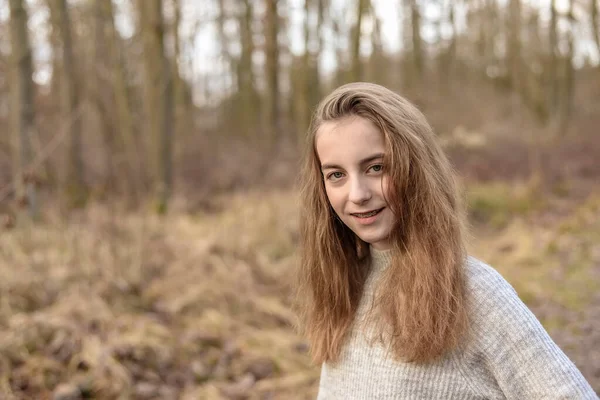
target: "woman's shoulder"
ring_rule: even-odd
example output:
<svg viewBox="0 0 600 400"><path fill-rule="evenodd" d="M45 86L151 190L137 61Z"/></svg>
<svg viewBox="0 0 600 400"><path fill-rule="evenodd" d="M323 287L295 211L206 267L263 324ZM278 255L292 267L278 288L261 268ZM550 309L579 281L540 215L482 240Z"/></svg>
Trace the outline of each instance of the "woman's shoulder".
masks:
<svg viewBox="0 0 600 400"><path fill-rule="evenodd" d="M465 265L465 271L467 287L470 292L475 293L484 291L489 293L489 289L494 289L511 292L512 294L516 293L514 289L502 275L493 267L483 261L472 256L468 256Z"/></svg>
<svg viewBox="0 0 600 400"><path fill-rule="evenodd" d="M492 310L504 310L509 309L513 312L526 309L512 285L493 267L486 263L474 257L470 256L467 258L465 272L467 293L474 310L486 313Z"/></svg>
<svg viewBox="0 0 600 400"><path fill-rule="evenodd" d="M471 317L472 327L481 334L489 337L495 335L496 339L507 340L506 335L514 337L526 334L540 333L544 330L535 316L523 302L509 282L493 267L474 257L468 257L466 265L466 285Z"/></svg>
<svg viewBox="0 0 600 400"><path fill-rule="evenodd" d="M510 284L496 269L484 262L474 257L468 257L466 264L466 286L471 328L472 332L475 336L476 343L483 348L490 348L496 346L511 346L525 336L531 335L539 337L545 335L543 328L535 316L521 300L515 290Z"/></svg>
<svg viewBox="0 0 600 400"><path fill-rule="evenodd" d="M598 398L576 367L554 342L534 315L520 299L511 285L491 266L473 257L469 257L466 263L466 275L467 291L470 302L471 341L462 354L469 363L467 371L479 371L484 376L489 371L507 398L577 398L585 399ZM478 362L485 359L483 368Z"/></svg>

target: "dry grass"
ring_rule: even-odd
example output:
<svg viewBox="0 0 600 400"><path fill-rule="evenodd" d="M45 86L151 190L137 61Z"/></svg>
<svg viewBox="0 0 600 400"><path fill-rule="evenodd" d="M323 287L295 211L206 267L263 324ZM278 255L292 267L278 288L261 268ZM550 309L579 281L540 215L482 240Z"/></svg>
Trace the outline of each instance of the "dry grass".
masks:
<svg viewBox="0 0 600 400"><path fill-rule="evenodd" d="M127 213L101 206L92 206L66 223L51 215L39 226L2 232L0 236L0 393L3 398L27 398L176 399L262 398L314 399L319 370L310 364L304 342L291 329L295 318L290 309L290 272L294 263L298 232L296 193L284 192L252 193L222 198L222 212L189 214L175 212L163 218L143 213ZM508 217L504 229L478 237L472 251L501 270L550 327L560 331L564 317L584 311L599 287L589 274L598 273L600 258L597 244L600 233L598 198L590 198L588 202L560 219L536 226L528 217ZM598 391L600 380L584 370ZM585 338L586 333L573 333L572 337Z"/></svg>
<svg viewBox="0 0 600 400"><path fill-rule="evenodd" d="M305 345L293 332L294 317L289 308L288 274L294 261L293 251L297 228L291 194L273 194L264 198L258 195L229 198L226 211L218 215L172 215L163 219L147 215L121 213L93 206L67 224L51 219L35 229L5 231L0 237L0 350L1 370L0 387L7 396L38 398L49 397L59 383L69 383L89 398L214 398L215 393L235 395L235 383L251 376L261 378L260 385L254 385L257 392L267 393L276 390L281 393L314 383L319 372L310 369Z"/></svg>

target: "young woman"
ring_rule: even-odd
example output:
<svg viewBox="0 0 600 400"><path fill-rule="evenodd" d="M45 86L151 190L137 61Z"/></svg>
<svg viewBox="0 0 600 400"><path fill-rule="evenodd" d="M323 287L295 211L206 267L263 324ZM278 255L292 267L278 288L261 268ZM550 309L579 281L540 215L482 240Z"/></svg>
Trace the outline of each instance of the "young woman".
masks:
<svg viewBox="0 0 600 400"><path fill-rule="evenodd" d="M507 282L491 267L466 255L464 239L463 216L452 169L424 116L408 101L392 91L374 84L352 83L340 87L324 99L317 108L311 125L302 176L301 257L299 286L304 328L314 360L322 365L318 399L597 399L596 394L574 365L556 345Z"/></svg>

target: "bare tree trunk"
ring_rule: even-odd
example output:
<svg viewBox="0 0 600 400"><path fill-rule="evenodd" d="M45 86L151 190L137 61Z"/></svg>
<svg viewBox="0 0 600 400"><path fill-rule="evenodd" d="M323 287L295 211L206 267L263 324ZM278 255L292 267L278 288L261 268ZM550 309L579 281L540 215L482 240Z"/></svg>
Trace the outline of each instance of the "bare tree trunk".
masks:
<svg viewBox="0 0 600 400"><path fill-rule="evenodd" d="M598 4L597 0L590 0L590 14L592 30L593 37L595 42L598 54L600 54L600 38L599 21L599 17Z"/></svg>
<svg viewBox="0 0 600 400"><path fill-rule="evenodd" d="M524 99L529 108L532 110L539 123L546 125L549 115L549 106L548 102L546 76L543 70L539 71L535 66L536 64L545 65L547 61L546 53L539 50L544 48L544 40L541 33L539 12L531 10L526 25L526 34L528 38L528 48L530 49L525 56L522 65L523 76L522 80L523 86Z"/></svg>
<svg viewBox="0 0 600 400"><path fill-rule="evenodd" d="M34 96L34 85L32 79L33 72L32 59L32 54L27 27L28 17L23 0L10 0L10 25L13 59L14 64L18 69L18 77L13 87L16 103L15 113L17 113L15 131L18 136L18 147L15 179L17 193L17 197L27 204L29 215L32 219L36 219L39 213L37 201L37 196L32 168L33 155L31 141L35 127Z"/></svg>
<svg viewBox="0 0 600 400"><path fill-rule="evenodd" d="M410 47L411 37L409 25L410 25L410 16L408 4L408 0L402 0L399 4L397 18L399 22L399 34L398 39L401 47L408 50ZM394 79L398 87L402 87L406 88L411 81L410 76L410 69L407 67L409 63L406 55L408 51L405 51L398 57L398 61L395 66L395 74Z"/></svg>
<svg viewBox="0 0 600 400"><path fill-rule="evenodd" d="M129 194L133 196L136 201L140 193L142 184L146 179L143 173L142 157L139 148L135 135L135 129L130 101L130 94L126 76L125 63L121 40L115 26L115 18L112 0L95 0L103 6L102 11L108 24L106 32L108 52L114 66L113 74L115 87L113 92L116 112L119 141L126 155L127 163L125 166L125 175L128 181Z"/></svg>
<svg viewBox="0 0 600 400"><path fill-rule="evenodd" d="M476 48L476 53L478 57L478 67L481 67L482 73L485 77L485 66L487 45L488 43L487 38L490 33L490 26L488 26L487 16L488 10L486 0L479 0L476 7L473 12L479 17L477 24L478 33L477 34L477 38L475 42ZM453 8L452 2L448 5ZM453 37L456 32L453 28Z"/></svg>
<svg viewBox="0 0 600 400"><path fill-rule="evenodd" d="M169 67L171 61L165 56L164 41L164 25L162 11L162 0L139 0L138 5L140 16L140 25L144 38L145 68L146 118L149 123L148 128L152 143L151 148L154 159L152 163L154 171L154 182L157 212L161 214L167 212L168 202L172 188L172 128L173 122L172 75Z"/></svg>
<svg viewBox="0 0 600 400"><path fill-rule="evenodd" d="M456 24L454 1L449 2L444 4L447 10L448 25L452 31L452 35L449 43L442 51L440 58L441 63L437 65L441 72L440 77L441 83L440 87L443 89L447 89L453 78L454 74L454 66L456 58L456 54L458 30ZM482 33L480 29L478 43L480 47L478 51L479 60L483 60L483 55L485 43L485 36L481 37ZM441 28L443 24L443 20L439 20L439 26L440 30L439 39L441 41L443 37L442 36Z"/></svg>
<svg viewBox="0 0 600 400"><path fill-rule="evenodd" d="M57 22L53 25L59 28L62 47L62 63L61 88L63 115L67 123L69 134L67 165L67 193L71 206L81 207L87 202L88 192L84 180L84 167L82 151L82 140L81 136L82 130L79 86L77 80L77 69L75 63L70 17L66 0L52 0L51 12L53 19Z"/></svg>
<svg viewBox="0 0 600 400"><path fill-rule="evenodd" d="M175 123L175 137L183 137L186 133L193 134L192 107L189 84L184 78L182 72L184 61L181 53L181 49L183 42L182 36L180 35L181 19L181 13L183 0L171 0L174 13L174 19L172 25L171 33L173 38L173 46L174 52L172 65L173 77L174 81L173 86L174 115ZM173 143L177 143L176 139Z"/></svg>
<svg viewBox="0 0 600 400"><path fill-rule="evenodd" d="M382 26L381 21L377 16L373 9L371 7L371 14L373 22L373 28L370 36L372 52L369 61L369 68L367 76L369 77L369 81L376 82L383 85L388 85L387 74L387 60L384 52L382 40Z"/></svg>
<svg viewBox="0 0 600 400"><path fill-rule="evenodd" d="M455 14L455 6L453 1L449 1L449 19L450 25L452 29L452 36L450 44L448 50L448 64L447 68L448 72L449 77L453 71L455 62L457 57L457 46L458 48L457 38L459 34Z"/></svg>
<svg viewBox="0 0 600 400"><path fill-rule="evenodd" d="M575 32L575 23L573 16L574 0L570 0L568 13L569 19L569 29L566 33L567 37L566 39L568 51L563 60L561 85L560 98L559 122L558 127L558 132L560 136L565 136L568 131L570 120L575 87L574 82L574 67L573 65Z"/></svg>
<svg viewBox="0 0 600 400"><path fill-rule="evenodd" d="M174 117L173 78L173 74L170 68L171 64L167 56L163 56L163 83L161 86L165 88L161 96L164 96L164 102L162 111L163 117L163 121L160 144L159 155L160 180L158 185L157 196L157 208L159 213L164 214L167 210L168 204L173 188L173 139Z"/></svg>
<svg viewBox="0 0 600 400"><path fill-rule="evenodd" d="M184 126L180 123L186 120L185 116L187 115L187 104L184 97L184 82L181 76L179 65L180 59L180 49L179 30L181 19L181 0L172 0L172 7L174 11L174 17L172 22L171 33L174 51L171 68L173 75L173 79L174 115L176 116L174 124L174 131L176 132L176 136L179 137L183 132Z"/></svg>
<svg viewBox="0 0 600 400"><path fill-rule="evenodd" d="M517 93L521 94L522 87L521 78L522 74L521 65L521 41L520 37L521 27L521 0L509 0L509 18L507 26L508 32L508 65L511 87Z"/></svg>
<svg viewBox="0 0 600 400"><path fill-rule="evenodd" d="M221 50L221 54L227 63L228 72L233 73L234 71L234 62L233 57L229 49L229 40L225 31L225 26L227 18L225 6L225 0L218 0L217 30L217 34L220 45Z"/></svg>
<svg viewBox="0 0 600 400"><path fill-rule="evenodd" d="M310 22L312 10L312 0L304 0L304 22L303 26L304 34L304 52L302 56L301 68L292 67L291 78L294 83L294 89L295 116L299 142L301 144L304 137L309 123L311 84L311 52L309 48L311 44L311 26Z"/></svg>
<svg viewBox="0 0 600 400"><path fill-rule="evenodd" d="M261 109L260 99L256 88L253 64L253 56L255 49L252 25L254 17L254 2L249 0L238 0L235 18L238 24L239 32L240 55L236 58L230 50L231 39L226 33L224 28L230 17L225 0L218 0L217 34L221 48L221 53L227 64L228 71L232 76L235 83L235 91L231 99L232 105L226 118L223 122L223 126L230 131L246 139L251 139L256 132L259 124ZM232 119L231 110L235 114Z"/></svg>
<svg viewBox="0 0 600 400"><path fill-rule="evenodd" d="M278 39L279 27L278 0L267 0L265 26L266 71L267 92L266 99L266 145L272 150L277 143L280 129L279 108L280 97L279 86L279 50Z"/></svg>
<svg viewBox="0 0 600 400"><path fill-rule="evenodd" d="M411 1L412 40L414 63L417 77L422 80L424 71L424 62L423 49L421 35L421 17L417 1L415 0Z"/></svg>
<svg viewBox="0 0 600 400"><path fill-rule="evenodd" d="M321 83L319 67L319 62L322 46L322 28L324 19L325 7L325 0L305 0L304 7L305 15L304 28L304 53L302 56L302 62L298 69L294 64L290 71L291 77L294 87L294 114L299 143L301 143L306 133L310 121L312 108L316 106L321 96Z"/></svg>
<svg viewBox="0 0 600 400"><path fill-rule="evenodd" d="M241 84L239 70L239 60L235 58L230 49L230 39L225 29L226 24L229 19L228 11L226 7L226 0L217 0L218 11L216 20L217 24L217 36L220 47L220 56L225 60L225 67L222 73L225 77L231 76L236 85L234 89L239 93ZM238 133L238 123L240 110L239 107L234 107L234 112L238 115L232 119L228 113L220 114L220 124L221 128L230 132ZM221 135L216 135L216 141L215 143L218 147L222 141L226 138ZM242 135L246 134L248 127L240 128ZM204 85L206 91L208 91L208 85Z"/></svg>
<svg viewBox="0 0 600 400"><path fill-rule="evenodd" d="M495 39L499 34L497 6L495 0L485 0L485 16L484 20L487 25L489 30L486 35L484 63L484 67L491 66L496 66L498 60L497 59L494 49Z"/></svg>
<svg viewBox="0 0 600 400"><path fill-rule="evenodd" d="M342 40L343 31L342 27L344 23L343 16L331 15L332 25L334 49L336 69L334 80L334 85L337 86L347 82L348 73L348 69L346 65L345 55L346 51L340 44Z"/></svg>
<svg viewBox="0 0 600 400"><path fill-rule="evenodd" d="M241 32L241 52L236 71L238 83L239 112L241 112L241 123L242 131L248 139L257 130L258 122L257 116L260 115L260 103L258 94L256 89L253 68L253 56L255 48L254 43L252 26L254 14L252 2L248 0L244 0L244 7L239 19Z"/></svg>
<svg viewBox="0 0 600 400"><path fill-rule="evenodd" d="M53 17L57 11L51 11L55 6L51 0L47 0L47 5L51 14L50 23L51 30L48 35L48 39L52 50L51 60L52 68L52 73L50 81L50 93L61 93L61 89L62 85L61 82L62 58L59 49L61 49L60 26L58 25L59 21ZM59 101L57 105L61 105Z"/></svg>
<svg viewBox="0 0 600 400"><path fill-rule="evenodd" d="M362 26L363 17L367 7L367 0L357 0L357 17L355 25L352 32L351 62L350 77L349 81L360 81L364 79L363 74L363 68L360 53Z"/></svg>
<svg viewBox="0 0 600 400"><path fill-rule="evenodd" d="M317 0L317 24L314 31L316 38L316 48L314 54L312 55L314 66L313 77L311 87L310 107L316 106L321 97L321 87L322 83L321 81L319 61L323 50L323 27L325 20L325 13L329 6L328 0Z"/></svg>
<svg viewBox="0 0 600 400"><path fill-rule="evenodd" d="M557 77L558 69L558 59L557 55L558 49L557 19L556 0L551 0L550 10L551 12L551 16L549 30L549 41L550 61L548 67L548 86L549 92L548 96L549 100L549 107L552 113L555 111L558 105L558 75Z"/></svg>
<svg viewBox="0 0 600 400"><path fill-rule="evenodd" d="M92 111L89 122L90 127L89 131L98 137L102 137L104 141L105 159L107 173L103 185L106 191L113 192L117 187L118 179L116 179L116 170L120 167L114 165L115 155L119 150L115 138L114 129L109 122L108 109L109 103L104 95L104 87L103 83L106 79L107 72L110 68L106 46L107 40L106 32L108 16L104 9L104 3L110 3L110 1L96 0L93 5L94 35L91 39L92 43L93 55L89 64L88 94L92 107Z"/></svg>
<svg viewBox="0 0 600 400"><path fill-rule="evenodd" d="M410 37L412 49L412 67L416 81L421 81L424 74L424 63L423 48L421 34L421 17L418 0L404 0L405 10L407 10L410 15L410 20L411 30ZM412 78L407 81L412 81Z"/></svg>

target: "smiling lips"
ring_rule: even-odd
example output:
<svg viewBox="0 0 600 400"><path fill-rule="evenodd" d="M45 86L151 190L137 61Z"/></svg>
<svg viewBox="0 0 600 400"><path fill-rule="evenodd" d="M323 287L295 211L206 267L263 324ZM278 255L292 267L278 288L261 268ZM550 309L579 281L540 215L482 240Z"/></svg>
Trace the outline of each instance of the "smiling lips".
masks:
<svg viewBox="0 0 600 400"><path fill-rule="evenodd" d="M376 218L375 217L386 207L374 210L362 213L351 213L352 216L356 218L362 224L369 224L373 222Z"/></svg>

